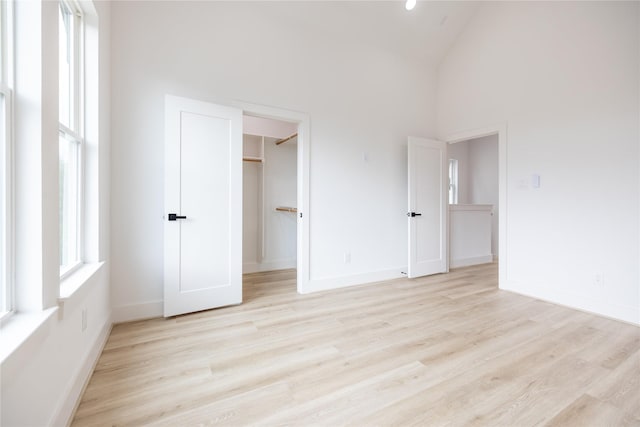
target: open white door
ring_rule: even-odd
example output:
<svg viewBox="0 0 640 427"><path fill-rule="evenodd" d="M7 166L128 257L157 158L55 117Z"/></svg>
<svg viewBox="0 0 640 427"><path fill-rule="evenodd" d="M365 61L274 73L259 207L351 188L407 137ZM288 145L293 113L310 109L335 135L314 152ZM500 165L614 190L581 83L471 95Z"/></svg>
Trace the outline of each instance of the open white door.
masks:
<svg viewBox="0 0 640 427"><path fill-rule="evenodd" d="M447 194L448 184L446 143L434 140L414 137L408 137L408 235L409 248L408 277L413 278L447 271Z"/></svg>
<svg viewBox="0 0 640 427"><path fill-rule="evenodd" d="M223 306L242 303L242 110L168 95L165 101L165 211L164 234L164 317Z"/></svg>

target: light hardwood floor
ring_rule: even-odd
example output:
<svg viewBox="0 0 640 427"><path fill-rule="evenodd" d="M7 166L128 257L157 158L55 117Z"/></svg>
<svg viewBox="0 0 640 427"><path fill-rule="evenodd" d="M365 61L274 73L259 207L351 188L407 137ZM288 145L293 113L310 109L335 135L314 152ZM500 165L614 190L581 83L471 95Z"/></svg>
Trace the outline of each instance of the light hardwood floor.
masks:
<svg viewBox="0 0 640 427"><path fill-rule="evenodd" d="M492 264L455 270L451 273L414 280L402 279L309 295L296 295L294 270L245 275L245 304L168 319L156 319L115 326L78 408L73 425L161 425L172 426L205 425L400 426L411 425L570 426L640 425L640 328L503 291L497 290L497 265Z"/></svg>

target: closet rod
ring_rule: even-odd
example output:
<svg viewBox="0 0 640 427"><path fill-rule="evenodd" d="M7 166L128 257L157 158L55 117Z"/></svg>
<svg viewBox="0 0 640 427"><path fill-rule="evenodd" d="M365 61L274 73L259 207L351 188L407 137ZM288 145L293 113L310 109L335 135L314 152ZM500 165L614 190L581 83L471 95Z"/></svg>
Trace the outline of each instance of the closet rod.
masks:
<svg viewBox="0 0 640 427"><path fill-rule="evenodd" d="M298 136L298 133L294 133L294 134L280 140L276 141L276 145L279 145L288 141Z"/></svg>
<svg viewBox="0 0 640 427"><path fill-rule="evenodd" d="M289 212L293 213L297 213L297 208L289 207L276 207L275 210L278 211Z"/></svg>
<svg viewBox="0 0 640 427"><path fill-rule="evenodd" d="M263 161L263 159L259 158L243 157L243 161L251 162L255 162L262 163Z"/></svg>

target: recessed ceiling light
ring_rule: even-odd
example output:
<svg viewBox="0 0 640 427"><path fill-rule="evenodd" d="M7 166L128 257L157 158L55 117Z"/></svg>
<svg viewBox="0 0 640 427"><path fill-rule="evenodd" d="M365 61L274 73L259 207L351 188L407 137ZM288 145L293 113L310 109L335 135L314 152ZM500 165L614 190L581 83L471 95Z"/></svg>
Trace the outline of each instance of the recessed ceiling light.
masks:
<svg viewBox="0 0 640 427"><path fill-rule="evenodd" d="M416 5L416 1L418 0L407 0L405 6L406 10L413 10Z"/></svg>

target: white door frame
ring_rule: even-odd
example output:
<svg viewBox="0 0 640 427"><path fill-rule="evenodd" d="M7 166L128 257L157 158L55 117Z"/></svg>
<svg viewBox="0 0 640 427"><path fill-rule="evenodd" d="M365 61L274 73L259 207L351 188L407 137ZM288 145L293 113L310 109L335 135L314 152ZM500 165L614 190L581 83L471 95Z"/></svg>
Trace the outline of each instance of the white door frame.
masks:
<svg viewBox="0 0 640 427"><path fill-rule="evenodd" d="M508 254L507 245L507 161L507 123L451 134L443 140L450 144L491 135L498 135L499 193L499 240L498 248L499 270L499 287L502 288L506 286L508 282L507 273L507 258Z"/></svg>
<svg viewBox="0 0 640 427"><path fill-rule="evenodd" d="M297 150L297 269L297 293L309 293L310 271L310 201L310 186L309 182L310 172L310 116L305 113L267 106L238 101L218 102L218 104L231 106L241 109L244 115L296 123L298 127Z"/></svg>

